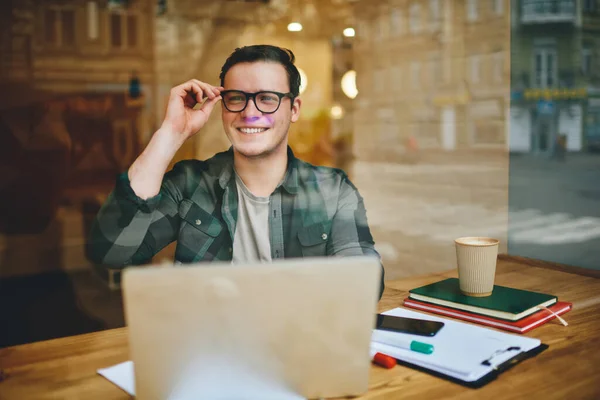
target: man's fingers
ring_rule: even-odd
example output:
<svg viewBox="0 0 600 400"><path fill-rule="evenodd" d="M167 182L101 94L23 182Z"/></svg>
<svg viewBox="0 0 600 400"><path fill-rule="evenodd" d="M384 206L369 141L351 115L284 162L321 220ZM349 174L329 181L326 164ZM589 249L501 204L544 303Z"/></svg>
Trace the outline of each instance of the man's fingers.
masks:
<svg viewBox="0 0 600 400"><path fill-rule="evenodd" d="M208 119L213 110L215 104L220 100L221 100L221 96L217 96L212 99L207 99L204 103L200 108L196 110L192 110L190 115L192 119L194 126L198 127L199 130L204 125Z"/></svg>
<svg viewBox="0 0 600 400"><path fill-rule="evenodd" d="M171 95L175 95L179 97L184 98L191 90L192 92L192 86L193 84L190 80L172 88L171 91Z"/></svg>
<svg viewBox="0 0 600 400"><path fill-rule="evenodd" d="M202 103L205 95L203 88L197 83L192 81L191 85L195 95L194 98L195 99L197 103Z"/></svg>
<svg viewBox="0 0 600 400"><path fill-rule="evenodd" d="M206 94L206 90L197 81L191 80L180 85L176 86L171 89L171 97L177 97L181 98L185 100L186 96L190 95L195 101L201 103Z"/></svg>
<svg viewBox="0 0 600 400"><path fill-rule="evenodd" d="M205 102L200 110L205 113L208 117L211 113L213 109L215 104L220 100L221 100L221 96L219 95L220 96L216 96L211 99L210 99Z"/></svg>
<svg viewBox="0 0 600 400"><path fill-rule="evenodd" d="M214 96L218 96L223 89L221 86L217 87L209 84L205 82L200 81L196 79L192 79L192 81L200 86L203 90L206 96L210 99L212 99L214 94Z"/></svg>
<svg viewBox="0 0 600 400"><path fill-rule="evenodd" d="M224 87L218 86L214 86L196 79L192 79L171 89L171 97L178 97L183 99L186 106L194 106L189 104L188 96L197 103L202 103L206 97L207 99L212 100L217 96L219 96Z"/></svg>

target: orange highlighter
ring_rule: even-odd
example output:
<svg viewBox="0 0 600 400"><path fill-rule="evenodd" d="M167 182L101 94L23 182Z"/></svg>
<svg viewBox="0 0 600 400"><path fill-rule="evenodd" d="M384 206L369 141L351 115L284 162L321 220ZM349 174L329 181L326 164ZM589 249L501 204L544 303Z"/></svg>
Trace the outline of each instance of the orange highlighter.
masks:
<svg viewBox="0 0 600 400"><path fill-rule="evenodd" d="M383 367L387 369L390 369L394 367L397 363L396 359L392 357L379 352L376 352L372 350L370 354L373 363Z"/></svg>

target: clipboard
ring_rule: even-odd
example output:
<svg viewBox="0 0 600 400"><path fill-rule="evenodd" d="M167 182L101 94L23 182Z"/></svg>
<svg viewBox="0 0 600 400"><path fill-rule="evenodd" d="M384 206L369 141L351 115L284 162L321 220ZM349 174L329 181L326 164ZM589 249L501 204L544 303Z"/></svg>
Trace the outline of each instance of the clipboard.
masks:
<svg viewBox="0 0 600 400"><path fill-rule="evenodd" d="M433 337L428 337L406 334L380 331L374 330L370 349L396 358L399 364L472 388L479 388L496 379L500 374L525 360L536 356L549 347L538 339L497 331L491 329L420 313L402 308L397 308L383 313L389 315L438 321L444 322L445 326ZM415 340L433 345L435 351L431 354L424 354L384 344L383 336L400 335L407 340Z"/></svg>

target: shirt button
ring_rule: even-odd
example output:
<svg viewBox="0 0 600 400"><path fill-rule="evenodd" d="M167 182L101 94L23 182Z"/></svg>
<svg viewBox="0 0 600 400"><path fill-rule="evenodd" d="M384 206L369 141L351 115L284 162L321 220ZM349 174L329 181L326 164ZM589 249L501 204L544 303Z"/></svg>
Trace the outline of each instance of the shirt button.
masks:
<svg viewBox="0 0 600 400"><path fill-rule="evenodd" d="M323 240L327 240L328 236L326 233L323 233L321 237L322 237Z"/></svg>
<svg viewBox="0 0 600 400"><path fill-rule="evenodd" d="M201 225L201 223L202 223L200 219L197 219L195 222L196 225Z"/></svg>

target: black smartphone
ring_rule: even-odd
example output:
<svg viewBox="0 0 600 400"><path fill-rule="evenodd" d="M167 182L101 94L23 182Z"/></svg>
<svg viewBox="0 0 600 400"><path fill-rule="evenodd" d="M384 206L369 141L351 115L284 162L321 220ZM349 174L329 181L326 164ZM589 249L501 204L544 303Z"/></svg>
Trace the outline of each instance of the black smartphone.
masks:
<svg viewBox="0 0 600 400"><path fill-rule="evenodd" d="M417 335L426 336L433 336L445 325L442 322L417 319L402 317L398 317L380 314L377 314L376 329L381 330L392 331Z"/></svg>

